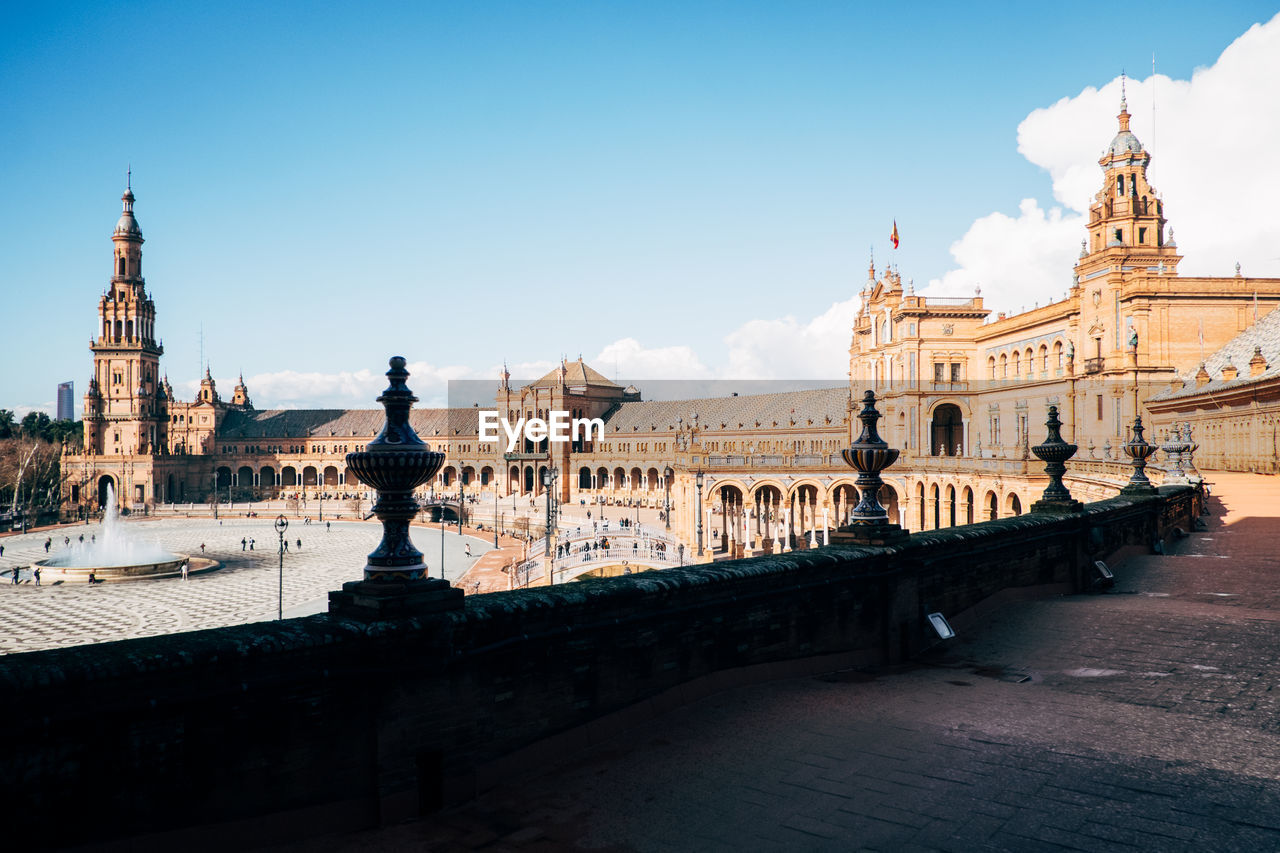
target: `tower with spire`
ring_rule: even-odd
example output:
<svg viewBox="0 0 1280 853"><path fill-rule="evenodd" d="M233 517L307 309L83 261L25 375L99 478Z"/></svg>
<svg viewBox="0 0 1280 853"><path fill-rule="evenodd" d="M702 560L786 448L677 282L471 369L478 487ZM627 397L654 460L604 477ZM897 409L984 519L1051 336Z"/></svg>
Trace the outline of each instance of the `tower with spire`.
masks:
<svg viewBox="0 0 1280 853"><path fill-rule="evenodd" d="M164 348L156 336L155 305L147 294L142 271L143 234L135 217L131 177L122 196L123 210L112 235L113 257L109 286L99 300L97 337L89 345L95 360L85 399L85 447L88 454L114 456L146 456L164 451L166 418L161 398L159 360Z"/></svg>

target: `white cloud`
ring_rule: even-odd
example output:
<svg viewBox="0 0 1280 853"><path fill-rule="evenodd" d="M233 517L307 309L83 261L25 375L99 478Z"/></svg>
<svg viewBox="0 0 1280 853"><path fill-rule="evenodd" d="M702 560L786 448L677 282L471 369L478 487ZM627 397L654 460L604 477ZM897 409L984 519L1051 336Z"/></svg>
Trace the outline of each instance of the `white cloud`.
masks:
<svg viewBox="0 0 1280 853"><path fill-rule="evenodd" d="M1227 47L1213 65L1197 70L1189 80L1173 80L1165 76L1128 81L1126 91L1132 130L1153 155L1148 177L1165 201L1165 212L1185 259L1179 269L1183 275L1230 275L1239 260L1246 275L1275 275L1280 264L1280 213L1272 197L1280 182L1280 158L1275 157L1275 140L1280 138L1280 18L1279 14L1266 24L1256 24ZM1050 174L1057 207L1044 211L1032 200L1023 201L1017 219L996 212L980 219L950 248L959 267L930 283L928 293L967 296L980 281L989 306L1002 311L1062 297L1084 232L1083 215L1102 182L1097 159L1116 131L1121 83L1119 77L1099 89L1091 88L1030 113L1018 128L1018 152ZM1154 125L1152 115L1152 87L1157 98Z"/></svg>
<svg viewBox="0 0 1280 853"><path fill-rule="evenodd" d="M775 319L749 321L725 337L729 348L729 362L724 374L726 378L828 378L841 379L847 375L851 328L861 299L856 296L844 301L834 303L824 312L804 324L791 316Z"/></svg>
<svg viewBox="0 0 1280 853"><path fill-rule="evenodd" d="M646 349L634 338L627 337L616 341L604 347L591 364L596 369L609 375L615 374L628 379L676 379L707 378L712 375L710 370L704 365L690 346L674 346Z"/></svg>

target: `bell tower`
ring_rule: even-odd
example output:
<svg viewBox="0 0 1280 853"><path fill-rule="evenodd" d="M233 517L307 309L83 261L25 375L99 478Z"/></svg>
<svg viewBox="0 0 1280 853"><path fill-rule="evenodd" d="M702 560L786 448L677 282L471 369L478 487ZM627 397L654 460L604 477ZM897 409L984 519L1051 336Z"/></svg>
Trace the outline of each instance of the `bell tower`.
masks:
<svg viewBox="0 0 1280 853"><path fill-rule="evenodd" d="M1104 176L1103 185L1090 206L1087 243L1076 268L1081 281L1111 269L1159 271L1162 275L1175 275L1179 260L1171 228L1166 238L1162 200L1147 180L1147 170L1151 157L1130 129L1130 119L1122 85L1118 132L1099 160Z"/></svg>
<svg viewBox="0 0 1280 853"><path fill-rule="evenodd" d="M85 453L97 455L150 455L164 451L165 412L161 404L159 359L164 349L155 336L155 307L145 290L145 281L141 272L143 235L133 212L134 200L130 180L122 197L123 209L112 236L113 258L109 287L100 298L98 335L89 346L94 355L94 369L85 398Z"/></svg>

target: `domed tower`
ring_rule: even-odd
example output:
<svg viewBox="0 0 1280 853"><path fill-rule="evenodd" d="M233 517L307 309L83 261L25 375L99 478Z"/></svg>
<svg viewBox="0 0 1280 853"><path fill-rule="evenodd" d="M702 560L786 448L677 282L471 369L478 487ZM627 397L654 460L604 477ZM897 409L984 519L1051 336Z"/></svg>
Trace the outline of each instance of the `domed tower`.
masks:
<svg viewBox="0 0 1280 853"><path fill-rule="evenodd" d="M232 398L229 405L247 410L253 408L243 377L242 372L239 376L237 385L234 387Z"/></svg>
<svg viewBox="0 0 1280 853"><path fill-rule="evenodd" d="M122 197L123 209L113 233L113 264L109 287L99 300L99 334L90 347L94 355L94 371L89 392L94 397L92 410L86 395L86 413L93 411L93 417L85 417L85 444L87 453L111 455L150 454L156 452L159 445L161 407L156 403L159 392L159 359L164 349L155 337L155 305L147 295L141 271L143 235L133 212L135 198L130 183Z"/></svg>
<svg viewBox="0 0 1280 853"><path fill-rule="evenodd" d="M1104 175L1103 185L1090 207L1087 244L1076 269L1082 279L1102 268L1115 264L1160 267L1164 274L1175 274L1179 256L1171 237L1166 242L1162 200L1147 180L1147 168L1152 158L1130 128L1130 116L1122 89L1118 132L1098 160Z"/></svg>

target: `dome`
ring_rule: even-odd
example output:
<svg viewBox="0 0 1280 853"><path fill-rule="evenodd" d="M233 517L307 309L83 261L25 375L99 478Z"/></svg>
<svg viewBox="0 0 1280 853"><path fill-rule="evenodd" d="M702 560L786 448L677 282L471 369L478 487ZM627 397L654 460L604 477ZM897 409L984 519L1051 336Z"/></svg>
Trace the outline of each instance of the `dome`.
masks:
<svg viewBox="0 0 1280 853"><path fill-rule="evenodd" d="M122 236L140 238L142 237L142 233L136 220L131 213L126 211L122 215L118 221L114 231L114 236Z"/></svg>
<svg viewBox="0 0 1280 853"><path fill-rule="evenodd" d="M1142 153L1142 145L1135 135L1130 131L1126 129L1119 132L1112 141L1108 149L1107 153L1113 156L1127 154L1138 154Z"/></svg>

